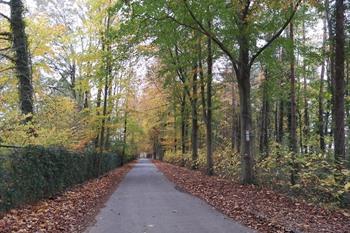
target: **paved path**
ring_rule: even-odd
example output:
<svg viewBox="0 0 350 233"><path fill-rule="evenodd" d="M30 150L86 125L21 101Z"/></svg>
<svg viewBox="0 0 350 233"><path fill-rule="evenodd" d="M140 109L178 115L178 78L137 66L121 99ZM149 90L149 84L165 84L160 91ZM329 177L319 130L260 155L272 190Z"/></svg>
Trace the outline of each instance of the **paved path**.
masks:
<svg viewBox="0 0 350 233"><path fill-rule="evenodd" d="M175 189L174 184L168 181L165 177L149 160L141 159L127 175L105 206L97 216L95 225L89 228L85 233L227 233L254 232L234 222L199 199Z"/></svg>

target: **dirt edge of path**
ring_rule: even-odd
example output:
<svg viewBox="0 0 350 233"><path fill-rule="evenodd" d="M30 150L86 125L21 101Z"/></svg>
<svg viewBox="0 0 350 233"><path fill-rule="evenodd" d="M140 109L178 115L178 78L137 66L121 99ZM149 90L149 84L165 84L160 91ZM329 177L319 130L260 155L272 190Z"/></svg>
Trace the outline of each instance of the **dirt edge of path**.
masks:
<svg viewBox="0 0 350 233"><path fill-rule="evenodd" d="M162 173L181 190L197 197L203 200L224 214L236 221L256 231L270 233L289 232L298 233L302 232L323 233L343 233L350 232L350 217L340 211L328 210L302 201L298 202L274 191L252 185L246 186L215 176L208 176L199 171L195 171L185 168L154 160L153 162Z"/></svg>
<svg viewBox="0 0 350 233"><path fill-rule="evenodd" d="M34 232L45 233L43 232L55 233L62 232L66 233L75 232L82 232L93 223L96 216L105 203L116 189L125 176L132 168L135 163L134 161L124 166L116 169L99 178L88 181L85 183L74 187L53 198L40 201L33 205L29 205L14 209L5 214L0 220L0 233L19 232L27 233Z"/></svg>

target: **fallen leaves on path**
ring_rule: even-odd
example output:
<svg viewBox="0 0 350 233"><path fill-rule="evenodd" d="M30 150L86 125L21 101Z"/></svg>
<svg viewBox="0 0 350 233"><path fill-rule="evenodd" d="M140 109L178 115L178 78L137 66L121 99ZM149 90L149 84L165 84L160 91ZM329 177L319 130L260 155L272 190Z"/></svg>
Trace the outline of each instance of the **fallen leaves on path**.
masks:
<svg viewBox="0 0 350 233"><path fill-rule="evenodd" d="M270 190L252 185L248 186L244 186L215 176L209 177L198 171L193 171L180 167L156 161L155 162L156 166L173 182L179 187L185 191L204 200L211 205L233 219L247 226L260 232L275 232L273 233L284 232L337 233L350 233L350 216L340 211L328 210L302 201L298 202L287 197Z"/></svg>
<svg viewBox="0 0 350 233"><path fill-rule="evenodd" d="M29 205L19 209L12 210L0 218L0 233L17 232L27 233L36 232L45 233L43 232L55 233L62 232L66 233L75 232L82 232L89 222L92 222L99 209L123 178L127 172L131 169L132 164L128 164L123 167L115 169L101 178L92 180L73 188L54 198L42 201L34 205Z"/></svg>

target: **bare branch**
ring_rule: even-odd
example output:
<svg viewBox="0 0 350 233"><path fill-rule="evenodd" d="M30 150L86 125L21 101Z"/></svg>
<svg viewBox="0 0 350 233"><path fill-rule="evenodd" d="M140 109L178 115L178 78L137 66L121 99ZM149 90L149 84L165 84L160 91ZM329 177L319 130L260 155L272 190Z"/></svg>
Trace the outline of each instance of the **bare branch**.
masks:
<svg viewBox="0 0 350 233"><path fill-rule="evenodd" d="M10 70L15 69L15 67L13 66L9 66L11 67L7 67L0 70L0 73Z"/></svg>
<svg viewBox="0 0 350 233"><path fill-rule="evenodd" d="M0 53L0 57L6 58L7 59L11 61L12 62L16 62L16 60L12 57L6 54Z"/></svg>
<svg viewBox="0 0 350 233"><path fill-rule="evenodd" d="M9 18L7 15L6 15L0 12L0 16L1 16L6 19L10 22L11 22L10 16Z"/></svg>
<svg viewBox="0 0 350 233"><path fill-rule="evenodd" d="M173 64L176 66L176 72L179 78L183 84L184 86L185 91L189 98L192 103L192 97L187 85L187 79L185 73L185 72L182 67L181 69L179 58L179 51L177 46L175 43L175 57L173 54L171 50L172 49L169 49L169 53L172 59Z"/></svg>
<svg viewBox="0 0 350 233"><path fill-rule="evenodd" d="M278 38L290 23L292 20L297 11L300 4L301 4L302 0L298 0L297 4L294 7L292 13L285 23L284 24L280 29L280 30L275 33L268 41L263 47L261 47L255 55L253 55L249 63L249 66L252 66L256 58L267 48Z"/></svg>
<svg viewBox="0 0 350 233"><path fill-rule="evenodd" d="M0 4L5 4L9 5L10 3L10 2L2 0L0 0Z"/></svg>
<svg viewBox="0 0 350 233"><path fill-rule="evenodd" d="M200 28L202 30L199 30L200 32L204 34L215 42L228 57L229 57L236 72L238 72L238 65L237 67L238 62L230 51L224 44L224 43L217 38L210 30L206 29L203 25L196 17L193 12L190 8L187 3L187 0L183 0L185 6L191 17Z"/></svg>

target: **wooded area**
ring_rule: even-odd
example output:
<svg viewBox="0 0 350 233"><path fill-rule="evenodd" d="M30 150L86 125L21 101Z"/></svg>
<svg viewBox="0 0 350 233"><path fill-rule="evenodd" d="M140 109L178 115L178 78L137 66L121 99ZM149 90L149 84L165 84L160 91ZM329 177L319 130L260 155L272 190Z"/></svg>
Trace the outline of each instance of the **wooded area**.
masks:
<svg viewBox="0 0 350 233"><path fill-rule="evenodd" d="M83 151L87 148L100 152L117 152L124 161L141 152L146 152L158 159L239 181L243 184L254 184L271 187L282 192L316 202L331 203L343 207L350 206L350 14L348 1L340 0L283 0L181 0L177 1L161 0L154 1L138 0L123 1L115 0L27 0L0 0L0 135L1 153L8 154L8 147L43 146L60 146L70 150Z"/></svg>

